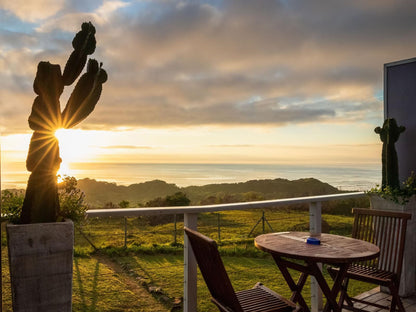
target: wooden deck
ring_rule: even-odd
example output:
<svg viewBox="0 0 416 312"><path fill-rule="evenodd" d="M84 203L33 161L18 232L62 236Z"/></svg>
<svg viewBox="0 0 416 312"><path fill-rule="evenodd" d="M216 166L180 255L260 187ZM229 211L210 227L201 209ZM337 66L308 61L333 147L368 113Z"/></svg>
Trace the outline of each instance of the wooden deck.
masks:
<svg viewBox="0 0 416 312"><path fill-rule="evenodd" d="M388 304L392 297L388 294L380 292L380 287L377 287L369 291L359 295L357 298L366 300L384 305L384 304ZM406 312L416 312L416 296L412 296L414 297L402 298L403 304L405 308ZM355 306L366 311L372 311L370 312L379 311L387 311L389 310L379 309L372 306L366 306L362 304L357 303ZM343 311L349 311L344 309Z"/></svg>

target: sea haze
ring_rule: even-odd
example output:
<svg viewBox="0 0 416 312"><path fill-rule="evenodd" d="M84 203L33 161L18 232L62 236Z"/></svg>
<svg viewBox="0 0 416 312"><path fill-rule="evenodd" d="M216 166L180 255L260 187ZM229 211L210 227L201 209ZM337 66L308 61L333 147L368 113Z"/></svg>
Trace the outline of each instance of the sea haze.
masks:
<svg viewBox="0 0 416 312"><path fill-rule="evenodd" d="M74 175L79 179L86 177L102 181L114 182L120 185L128 185L157 179L176 184L181 187L193 185L203 185L217 183L232 183L258 179L271 179L282 178L292 180L303 178L315 178L343 190L367 190L373 187L381 181L381 172L379 166L354 167L350 166L337 167L333 166L311 166L264 164L138 164L104 163L74 163L70 168Z"/></svg>

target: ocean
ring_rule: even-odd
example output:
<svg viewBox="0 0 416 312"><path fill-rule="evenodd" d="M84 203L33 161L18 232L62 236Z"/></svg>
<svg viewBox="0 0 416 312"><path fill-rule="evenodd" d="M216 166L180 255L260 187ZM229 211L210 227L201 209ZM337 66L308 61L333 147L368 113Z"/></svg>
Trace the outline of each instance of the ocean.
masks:
<svg viewBox="0 0 416 312"><path fill-rule="evenodd" d="M356 190L361 191L370 189L381 182L381 166L374 165L358 166L319 166L297 165L265 164L148 164L104 163L76 163L70 165L69 175L74 176L78 179L87 178L111 182L121 185L128 185L158 179L181 186L202 185L217 183L227 183L244 182L249 180L282 178L292 180L303 178L314 178L327 183L342 190ZM10 170L2 167L2 188L25 188L28 175L23 169Z"/></svg>

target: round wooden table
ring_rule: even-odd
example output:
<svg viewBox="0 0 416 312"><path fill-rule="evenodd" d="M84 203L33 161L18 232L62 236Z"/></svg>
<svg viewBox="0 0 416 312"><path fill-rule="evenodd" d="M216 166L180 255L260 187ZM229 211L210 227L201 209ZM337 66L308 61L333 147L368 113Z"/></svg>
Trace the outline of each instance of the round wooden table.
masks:
<svg viewBox="0 0 416 312"><path fill-rule="evenodd" d="M298 303L303 307L305 311L310 311L301 294L302 289L308 276L311 275L315 277L322 291L327 299L327 304L324 311L341 311L341 308L336 301L336 299L350 263L359 261L368 260L375 258L379 255L380 249L375 245L368 242L347 237L329 234L314 235L313 237L320 240L320 245L309 244L305 241L312 235L307 232L281 232L261 235L255 238L255 246L260 249L271 254L289 286L292 291L292 295L291 300ZM324 263L339 266L339 272L335 279L331 289L323 276L317 263ZM295 283L288 270L288 268L294 269L301 272L298 282ZM301 260L305 263L304 265L292 260Z"/></svg>

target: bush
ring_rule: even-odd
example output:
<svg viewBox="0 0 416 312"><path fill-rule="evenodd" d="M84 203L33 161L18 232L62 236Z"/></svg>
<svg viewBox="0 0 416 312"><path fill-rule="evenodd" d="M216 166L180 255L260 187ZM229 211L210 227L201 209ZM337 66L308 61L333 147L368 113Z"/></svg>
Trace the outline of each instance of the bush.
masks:
<svg viewBox="0 0 416 312"><path fill-rule="evenodd" d="M1 203L2 219L7 219L13 223L19 223L20 217L21 212L24 199L24 192L20 190L10 191L12 190L5 190L1 192Z"/></svg>
<svg viewBox="0 0 416 312"><path fill-rule="evenodd" d="M184 206L189 206L190 200L185 193L181 192L176 192L175 194L169 195L164 198L159 197L147 202L145 205L147 207L161 207ZM155 226L156 225L170 223L174 221L174 215L156 215L154 216L148 216L142 217L147 221L149 225ZM178 216L177 221L183 221L183 216L182 214Z"/></svg>
<svg viewBox="0 0 416 312"><path fill-rule="evenodd" d="M58 186L58 190L60 205L60 217L67 219L71 219L73 222L78 223L84 220L86 215L86 211L89 207L84 203L85 195L81 190L77 188L77 182L76 178L72 177L66 176L63 180Z"/></svg>

